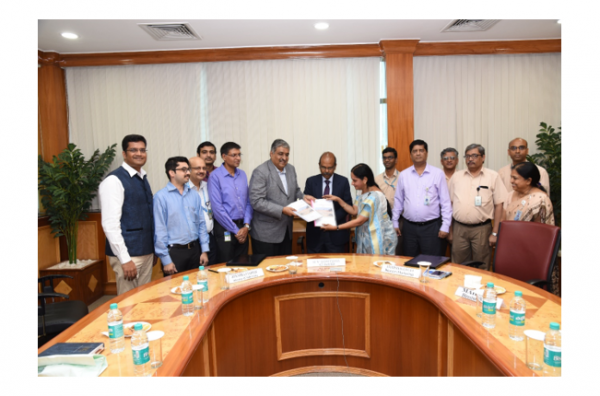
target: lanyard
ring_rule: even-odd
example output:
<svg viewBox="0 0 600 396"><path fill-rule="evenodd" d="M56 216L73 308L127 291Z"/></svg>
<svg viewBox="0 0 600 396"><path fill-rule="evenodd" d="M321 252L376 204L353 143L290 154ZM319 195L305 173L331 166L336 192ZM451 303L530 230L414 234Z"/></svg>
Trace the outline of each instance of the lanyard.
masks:
<svg viewBox="0 0 600 396"><path fill-rule="evenodd" d="M397 174L391 182L391 185L387 180L386 181L384 177L384 180L385 184L386 184L392 188L394 189L397 187L393 184L396 182L398 176Z"/></svg>
<svg viewBox="0 0 600 396"><path fill-rule="evenodd" d="M202 190L203 200L203 205L201 205L203 213L204 212L209 213L209 209L207 207L208 198L207 198L205 189L200 188L201 192Z"/></svg>

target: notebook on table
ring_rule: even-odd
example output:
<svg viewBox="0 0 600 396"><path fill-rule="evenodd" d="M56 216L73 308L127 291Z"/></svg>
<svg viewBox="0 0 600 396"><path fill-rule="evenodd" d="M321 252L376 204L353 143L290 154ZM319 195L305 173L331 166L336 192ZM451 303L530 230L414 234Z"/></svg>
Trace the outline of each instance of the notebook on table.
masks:
<svg viewBox="0 0 600 396"><path fill-rule="evenodd" d="M435 269L440 266L449 261L451 259L448 257L441 256L425 255L421 254L410 260L404 263L404 265L414 267L418 267L418 262L422 261L426 261L431 263L430 269Z"/></svg>
<svg viewBox="0 0 600 396"><path fill-rule="evenodd" d="M267 256L266 254L255 254L251 255L243 254L227 262L226 266L247 266L254 267L259 265Z"/></svg>
<svg viewBox="0 0 600 396"><path fill-rule="evenodd" d="M104 350L104 343L100 342L96 342L92 343L58 343L52 346L38 355L38 357L50 356L57 355L92 355L100 353Z"/></svg>

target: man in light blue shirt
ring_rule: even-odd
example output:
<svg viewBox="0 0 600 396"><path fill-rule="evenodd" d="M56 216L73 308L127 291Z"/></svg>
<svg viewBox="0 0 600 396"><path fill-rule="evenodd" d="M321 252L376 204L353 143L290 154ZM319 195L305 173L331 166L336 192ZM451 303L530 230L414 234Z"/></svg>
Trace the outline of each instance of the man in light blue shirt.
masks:
<svg viewBox="0 0 600 396"><path fill-rule="evenodd" d="M190 166L186 157L173 157L168 159L165 165L166 174L170 180L166 187L157 192L154 197L154 210L155 232L154 241L156 254L161 260L165 276L184 271L195 269L200 265L208 265L209 238L202 212L201 200L196 191L190 189L188 182L190 178Z"/></svg>

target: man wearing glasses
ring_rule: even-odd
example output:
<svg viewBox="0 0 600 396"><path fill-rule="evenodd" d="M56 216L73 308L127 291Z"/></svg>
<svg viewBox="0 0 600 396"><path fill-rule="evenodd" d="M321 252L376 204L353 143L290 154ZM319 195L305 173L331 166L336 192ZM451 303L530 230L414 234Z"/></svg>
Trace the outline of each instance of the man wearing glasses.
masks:
<svg viewBox="0 0 600 396"><path fill-rule="evenodd" d="M189 158L190 170L191 170L189 184L190 188L198 192L201 202L203 215L209 238L209 253L208 251L209 266L218 263L217 258L217 245L213 230L214 228L214 224L213 213L208 190L208 183L204 180L207 173L207 168L203 159L197 156Z"/></svg>
<svg viewBox="0 0 600 396"><path fill-rule="evenodd" d="M314 197L316 199L321 199L325 196L332 195L339 197L350 206L352 206L352 200L348 178L335 173L337 162L335 155L330 152L326 152L321 155L319 162L320 174L307 178L305 186L304 193ZM343 230L328 232L323 232L319 227L315 227L313 222L307 222L306 228L307 248L308 253L348 253L348 248L350 235L349 230ZM338 203L334 201L334 209L337 227L349 220L347 213Z"/></svg>
<svg viewBox="0 0 600 396"><path fill-rule="evenodd" d="M123 138L122 145L123 164L107 176L99 186L99 197L102 215L102 226L107 239L105 252L109 258L109 262L116 276L117 291L119 295L149 282L152 274L152 266L158 261L154 255L154 238L153 205L152 191L148 182L146 172L142 168L147 159L146 140L142 135L128 135Z"/></svg>
<svg viewBox="0 0 600 396"><path fill-rule="evenodd" d="M448 186L451 178L455 173L458 162L458 151L453 148L445 148L441 153L441 162L445 176L446 182Z"/></svg>
<svg viewBox="0 0 600 396"><path fill-rule="evenodd" d="M241 146L233 142L227 142L221 146L220 152L224 164L214 170L208 182L208 189L215 220L214 231L217 247L217 262L220 263L229 261L243 254L247 254L249 245L248 235L253 214L253 210L249 200L247 176L243 170L239 169L242 155L240 150Z"/></svg>
<svg viewBox="0 0 600 396"><path fill-rule="evenodd" d="M512 192L511 177L511 172L517 164L525 162L528 154L528 144L526 140L521 138L515 138L509 143L508 154L512 160L512 164L507 165L499 170L498 172L508 192ZM550 197L550 185L548 173L544 168L536 164L537 167L540 173L540 183L546 190Z"/></svg>
<svg viewBox="0 0 600 396"><path fill-rule="evenodd" d="M452 208L453 220L448 239L452 246L452 262L461 264L470 261L479 261L485 263L479 268L489 270L491 248L496 244L499 225L503 212L503 203L508 195L505 187L497 172L483 167L485 159L485 148L478 144L470 144L465 151L465 160L468 169L456 172L450 181L449 189Z"/></svg>
<svg viewBox="0 0 600 396"><path fill-rule="evenodd" d="M162 263L165 276L196 268L200 265L208 265L209 238L204 219L200 197L188 184L190 177L190 166L186 157L170 157L165 164L165 169L169 182L166 186L154 195L155 251Z"/></svg>

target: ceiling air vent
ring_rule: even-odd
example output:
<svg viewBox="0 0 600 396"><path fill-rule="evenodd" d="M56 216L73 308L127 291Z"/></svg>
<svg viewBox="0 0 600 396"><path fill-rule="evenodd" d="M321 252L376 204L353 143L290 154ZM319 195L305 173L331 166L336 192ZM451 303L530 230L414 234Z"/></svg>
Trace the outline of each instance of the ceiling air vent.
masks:
<svg viewBox="0 0 600 396"><path fill-rule="evenodd" d="M479 31L483 31L487 30L500 20L483 20L485 19L477 20L462 19L458 19L453 21L440 32L462 32Z"/></svg>
<svg viewBox="0 0 600 396"><path fill-rule="evenodd" d="M158 24L154 23L148 24L138 24L140 27L153 37L156 41L172 41L195 40L201 40L201 38L191 27L188 23L162 23Z"/></svg>

